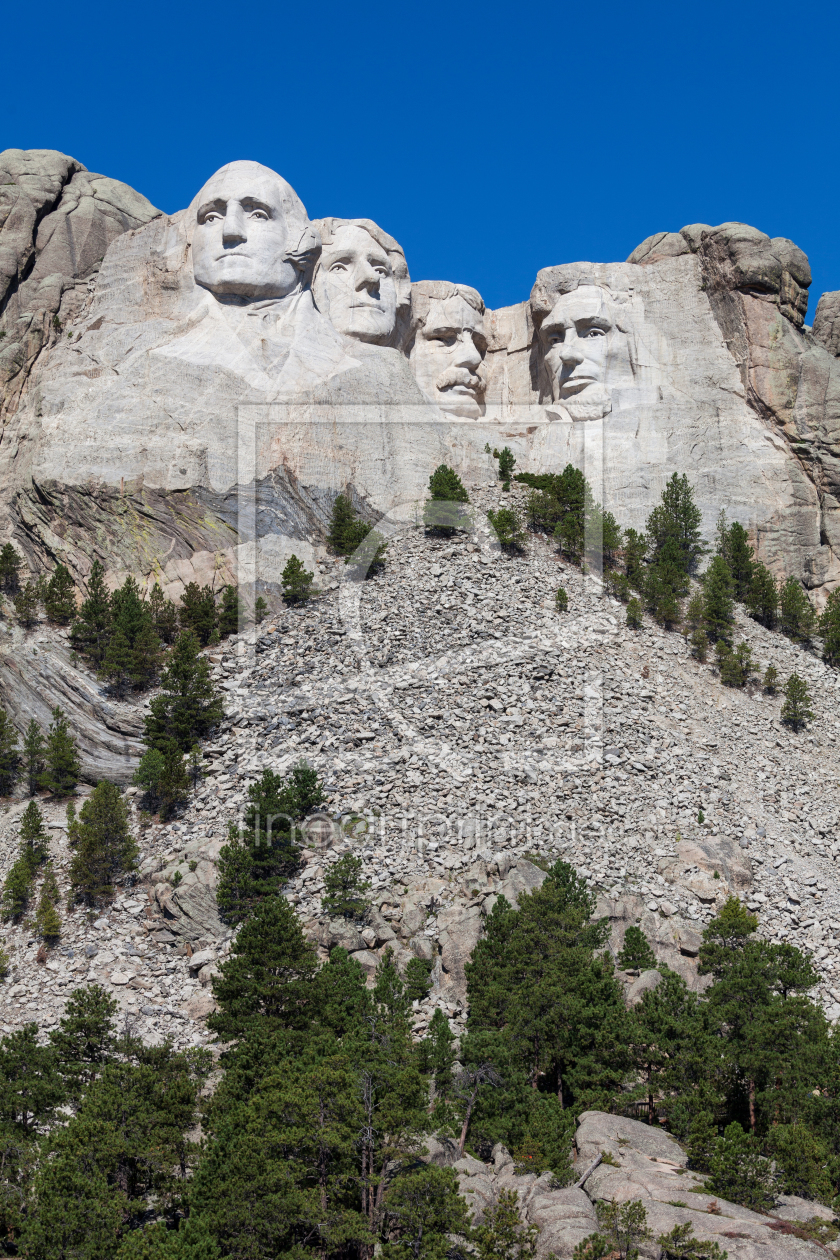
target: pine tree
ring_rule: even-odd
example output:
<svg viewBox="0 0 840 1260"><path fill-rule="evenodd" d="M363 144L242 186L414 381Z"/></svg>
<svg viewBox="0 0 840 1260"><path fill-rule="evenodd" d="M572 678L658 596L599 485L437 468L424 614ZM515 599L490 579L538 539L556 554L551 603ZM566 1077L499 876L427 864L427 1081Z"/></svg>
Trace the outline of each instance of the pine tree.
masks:
<svg viewBox="0 0 840 1260"><path fill-rule="evenodd" d="M48 839L45 829L43 817L38 804L31 800L21 816L19 832L21 847L21 855L26 862L30 870L34 874L48 856Z"/></svg>
<svg viewBox="0 0 840 1260"><path fill-rule="evenodd" d="M453 1169L428 1165L406 1171L394 1179L385 1199L385 1213L388 1241L380 1247L383 1260L435 1260L443 1260L451 1254L453 1236L469 1237L471 1233L467 1205L459 1193L458 1180ZM522 1226L519 1233L529 1238L537 1231ZM533 1255L533 1250L519 1250L522 1260ZM499 1260L502 1254L498 1249L493 1252L494 1260Z"/></svg>
<svg viewBox="0 0 840 1260"><path fill-rule="evenodd" d="M478 1260L532 1260L536 1253L538 1233L537 1226L523 1224L518 1203L518 1191L501 1189L496 1202L484 1210L480 1224L474 1229L474 1241Z"/></svg>
<svg viewBox="0 0 840 1260"><path fill-rule="evenodd" d="M306 1027L309 1016L309 1006L314 993L312 982L318 967L313 946L304 938L300 922L290 904L283 897L268 897L257 905L252 915L239 930L230 956L219 965L219 974L212 979L212 986L219 1010L209 1018L208 1026L225 1040L243 1036L258 1026L267 1032L284 1028Z"/></svg>
<svg viewBox="0 0 840 1260"><path fill-rule="evenodd" d="M840 586L829 593L823 612L819 620L819 632L823 639L823 658L828 664L835 665L840 664Z"/></svg>
<svg viewBox="0 0 840 1260"><path fill-rule="evenodd" d="M789 577L779 590L779 622L781 631L795 642L808 643L816 627L816 614L801 585L794 577Z"/></svg>
<svg viewBox="0 0 840 1260"><path fill-rule="evenodd" d="M191 630L202 647L208 646L218 626L216 604L212 589L208 586L200 587L193 581L186 586L181 598L181 607L179 611L179 618L182 630Z"/></svg>
<svg viewBox="0 0 840 1260"><path fill-rule="evenodd" d="M744 602L751 616L768 629L773 629L776 623L779 607L779 592L773 576L761 562L755 561L752 567L752 574L749 587Z"/></svg>
<svg viewBox="0 0 840 1260"><path fill-rule="evenodd" d="M221 605L218 622L219 633L222 638L238 633L245 623L245 609L236 586L228 584L223 588Z"/></svg>
<svg viewBox="0 0 840 1260"><path fill-rule="evenodd" d="M781 711L781 719L784 724L791 726L794 731L799 730L806 722L815 716L810 708L811 698L805 681L794 672L788 679L785 685L784 692L785 699Z"/></svg>
<svg viewBox="0 0 840 1260"><path fill-rule="evenodd" d="M560 586L557 590L555 597L555 606L558 613L568 611L568 596L564 587Z"/></svg>
<svg viewBox="0 0 840 1260"><path fill-rule="evenodd" d="M500 480L509 482L516 464L516 458L510 448L505 446L498 453L496 457L498 461L498 472Z"/></svg>
<svg viewBox="0 0 840 1260"><path fill-rule="evenodd" d="M265 618L268 612L268 605L266 601L262 596L258 596L255 602L254 609L254 618L257 625L261 625Z"/></svg>
<svg viewBox="0 0 840 1260"><path fill-rule="evenodd" d="M284 567L281 577L283 599L289 604L305 603L311 596L314 573L305 570L303 564L296 555L292 554Z"/></svg>
<svg viewBox="0 0 840 1260"><path fill-rule="evenodd" d="M488 519L496 534L501 548L506 551L522 550L525 537L521 519L518 512L512 508L501 508L496 511L489 510L487 514Z"/></svg>
<svg viewBox="0 0 840 1260"><path fill-rule="evenodd" d="M34 796L40 783L45 767L45 744L43 732L35 720L31 719L27 727L23 744L23 769L27 783L27 790L30 797Z"/></svg>
<svg viewBox="0 0 840 1260"><path fill-rule="evenodd" d="M63 1079L71 1101L77 1101L98 1076L106 1064L113 1061L117 1042L114 1019L119 1008L117 1001L109 996L99 984L94 983L73 990L65 1008L64 1015L56 1029L49 1034L50 1043L56 1054L58 1069Z"/></svg>
<svg viewBox="0 0 840 1260"><path fill-rule="evenodd" d="M161 642L150 621L142 628L133 645L130 677L134 685L143 688L151 686L159 673L162 657Z"/></svg>
<svg viewBox="0 0 840 1260"><path fill-rule="evenodd" d="M76 741L70 733L66 717L60 707L52 709L53 720L48 731L45 748L45 768L41 781L43 786L55 796L64 796L73 794L81 776L81 767Z"/></svg>
<svg viewBox="0 0 840 1260"><path fill-rule="evenodd" d="M754 1135L745 1133L739 1122L733 1121L725 1130L723 1135L716 1144L710 1160L710 1177L706 1185L709 1192L757 1211L766 1211L773 1203L773 1176L770 1161L761 1155L761 1144Z"/></svg>
<svg viewBox="0 0 840 1260"><path fill-rule="evenodd" d="M764 691L772 695L776 693L778 682L778 671L774 665L768 664L764 674L762 684Z"/></svg>
<svg viewBox="0 0 840 1260"><path fill-rule="evenodd" d="M647 536L633 529L626 529L624 533L624 560L627 577L632 587L638 591L643 589L646 570L645 560L649 546Z"/></svg>
<svg viewBox="0 0 840 1260"><path fill-rule="evenodd" d="M662 491L661 502L651 513L647 522L647 534L653 549L654 564L669 542L676 544L675 559L684 573L690 573L696 566L697 562L707 549L700 533L702 513L695 503L693 489L686 476L674 473Z"/></svg>
<svg viewBox="0 0 840 1260"><path fill-rule="evenodd" d="M626 612L626 623L629 628L636 630L641 629L643 622L643 611L641 603L638 599L633 598L628 601Z"/></svg>
<svg viewBox="0 0 840 1260"><path fill-rule="evenodd" d="M727 652L720 662L720 677L725 686L744 687L749 681L756 668L752 660L751 648L746 642L742 642L733 650Z"/></svg>
<svg viewBox="0 0 840 1260"><path fill-rule="evenodd" d="M276 895L287 877L298 864L297 825L309 811L323 803L323 788L316 772L304 762L299 762L285 779L270 770L265 770L258 782L249 786L242 833L234 823L230 825L227 844L221 848L218 864L217 900L221 914L230 923L241 922L261 900Z"/></svg>
<svg viewBox="0 0 840 1260"><path fill-rule="evenodd" d="M20 558L12 543L5 543L0 551L0 589L11 595L16 595L20 587L20 575L22 563Z"/></svg>
<svg viewBox="0 0 840 1260"><path fill-rule="evenodd" d="M347 557L352 555L371 531L372 527L368 522L363 521L355 510L349 496L339 493L333 505L327 542L335 554Z"/></svg>
<svg viewBox="0 0 840 1260"><path fill-rule="evenodd" d="M70 870L70 880L75 899L91 905L96 904L111 893L115 879L133 868L137 854L137 849L130 830L127 808L116 785L103 780L98 784L90 798L82 805L77 820L71 829L71 836L75 849Z"/></svg>
<svg viewBox="0 0 840 1260"><path fill-rule="evenodd" d="M24 587L13 599L13 604L17 618L22 626L27 629L31 628L37 621L39 598L37 588L32 581L28 581Z"/></svg>
<svg viewBox="0 0 840 1260"><path fill-rule="evenodd" d="M71 629L71 642L73 647L90 661L95 668L104 661L112 619L111 599L104 581L105 571L101 563L96 559L92 565L88 581L87 596L79 608L78 617Z"/></svg>
<svg viewBox="0 0 840 1260"><path fill-rule="evenodd" d="M188 798L190 782L184 756L176 745L169 744L163 754L163 765L158 784L158 790L160 805L160 819L165 822L181 804L185 803Z"/></svg>
<svg viewBox="0 0 840 1260"><path fill-rule="evenodd" d="M442 464L431 474L429 482L429 496L424 507L424 523L426 528L450 537L455 530L464 528L468 518L466 510L460 505L469 503L468 494L460 478L454 470Z"/></svg>
<svg viewBox="0 0 840 1260"><path fill-rule="evenodd" d="M627 927L622 948L617 957L617 965L624 970L647 970L656 968L656 959L651 947L643 931L637 926L632 924Z"/></svg>
<svg viewBox="0 0 840 1260"><path fill-rule="evenodd" d="M110 681L117 696L123 696L129 687L131 682L135 660L131 645L122 629L117 626L110 635L103 662L102 675Z"/></svg>
<svg viewBox="0 0 840 1260"><path fill-rule="evenodd" d="M324 891L321 898L323 911L331 917L341 917L359 922L366 921L370 913L371 906L366 896L372 885L362 878L362 860L348 853L326 869L324 875Z"/></svg>
<svg viewBox="0 0 840 1260"><path fill-rule="evenodd" d="M713 556L703 579L703 612L705 629L710 639L728 639L734 620L733 585L731 574L725 560L719 556Z"/></svg>
<svg viewBox="0 0 840 1260"><path fill-rule="evenodd" d="M715 1241L696 1239L691 1222L680 1225L675 1225L669 1233L658 1236L657 1243L662 1250L662 1260L727 1260L727 1253Z"/></svg>
<svg viewBox="0 0 840 1260"><path fill-rule="evenodd" d="M59 897L59 890L51 863L47 863L42 886L40 899L36 915L36 924L41 935L49 944L54 944L61 935L61 921L56 908Z"/></svg>
<svg viewBox="0 0 840 1260"><path fill-rule="evenodd" d="M71 574L60 561L46 585L44 593L44 607L48 620L56 624L65 625L71 622L76 615L77 609L74 584Z"/></svg>
<svg viewBox="0 0 840 1260"><path fill-rule="evenodd" d="M163 643L170 644L174 642L178 629L178 612L174 603L165 597L159 583L155 582L149 597L148 605L154 632Z"/></svg>
<svg viewBox="0 0 840 1260"><path fill-rule="evenodd" d="M160 678L160 694L154 697L149 704L150 713L145 722L145 740L148 746L164 752L173 741L182 752L188 752L198 739L204 738L212 727L224 717L224 710L221 700L211 679L208 661L201 657L198 640L190 630L180 632Z"/></svg>
<svg viewBox="0 0 840 1260"><path fill-rule="evenodd" d="M4 708L0 707L0 796L8 796L12 792L21 772L21 757L18 745L18 734Z"/></svg>

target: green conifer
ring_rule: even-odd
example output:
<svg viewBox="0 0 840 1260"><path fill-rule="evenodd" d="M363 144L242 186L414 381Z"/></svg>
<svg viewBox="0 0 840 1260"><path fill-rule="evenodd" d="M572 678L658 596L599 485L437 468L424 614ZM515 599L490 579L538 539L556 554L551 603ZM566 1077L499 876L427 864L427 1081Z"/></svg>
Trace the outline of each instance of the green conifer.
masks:
<svg viewBox="0 0 840 1260"><path fill-rule="evenodd" d="M651 947L643 931L638 926L631 924L626 929L622 948L617 957L617 965L624 970L647 970L656 968L656 959Z"/></svg>
<svg viewBox="0 0 840 1260"><path fill-rule="evenodd" d="M109 638L103 662L102 675L107 678L118 696L123 696L131 684L135 661L133 649L121 627L115 627Z"/></svg>
<svg viewBox="0 0 840 1260"><path fill-rule="evenodd" d="M68 625L76 615L77 611L74 582L70 573L64 565L59 562L45 587L43 602L48 621L61 625Z"/></svg>
<svg viewBox="0 0 840 1260"><path fill-rule="evenodd" d="M90 798L83 804L72 829L72 838L75 848L70 870L70 880L75 899L94 906L111 893L116 878L133 869L137 853L136 845L131 835L127 808L116 785L103 780L98 784Z"/></svg>
<svg viewBox="0 0 840 1260"><path fill-rule="evenodd" d="M305 603L311 596L314 573L306 570L298 557L292 553L284 568L281 577L283 599L290 604Z"/></svg>
<svg viewBox="0 0 840 1260"><path fill-rule="evenodd" d="M240 632L245 622L245 609L236 586L228 584L223 589L218 621L219 634L223 638Z"/></svg>
<svg viewBox="0 0 840 1260"><path fill-rule="evenodd" d="M22 756L23 770L27 784L27 790L30 797L35 795L45 768L45 744L43 732L33 717L28 724L23 741Z"/></svg>
<svg viewBox="0 0 840 1260"><path fill-rule="evenodd" d="M779 625L782 633L796 642L801 643L809 642L816 628L817 619L813 608L799 581L793 577L789 577L781 586L779 594Z"/></svg>
<svg viewBox="0 0 840 1260"><path fill-rule="evenodd" d="M134 685L141 688L152 686L160 670L162 658L161 642L150 621L143 627L133 645L130 677Z"/></svg>
<svg viewBox="0 0 840 1260"><path fill-rule="evenodd" d="M643 611L641 603L637 598L633 598L628 601L626 612L626 623L629 628L636 630L641 629L643 622Z"/></svg>
<svg viewBox="0 0 840 1260"><path fill-rule="evenodd" d="M12 543L5 543L0 551L0 589L11 595L16 595L20 587L20 575L22 563L20 558Z"/></svg>
<svg viewBox="0 0 840 1260"><path fill-rule="evenodd" d="M773 629L776 623L779 606L779 592L773 576L761 562L753 561L750 584L744 602L751 616L768 629Z"/></svg>
<svg viewBox="0 0 840 1260"><path fill-rule="evenodd" d="M525 538L520 515L514 508L501 508L495 511L491 509L487 513L488 519L495 532L502 550L509 551L521 551Z"/></svg>
<svg viewBox="0 0 840 1260"><path fill-rule="evenodd" d="M191 630L202 647L208 646L218 628L217 611L213 591L209 586L199 587L197 583L191 581L186 587L181 598L181 607L179 611L179 619L182 630Z"/></svg>
<svg viewBox="0 0 840 1260"><path fill-rule="evenodd" d="M334 502L331 517L328 543L333 552L338 555L348 557L352 555L371 531L372 526L361 518L355 510L349 496L340 493Z"/></svg>
<svg viewBox="0 0 840 1260"><path fill-rule="evenodd" d="M45 767L41 780L43 786L55 796L67 796L74 792L81 776L81 766L77 744L69 729L66 717L60 707L52 709L53 720L48 730L44 753Z"/></svg>
<svg viewBox="0 0 840 1260"><path fill-rule="evenodd" d="M363 879L362 874L363 863L360 858L347 854L331 865L324 872L324 891L322 895L322 909L331 917L341 917L363 923L369 916L371 907L367 895L372 885Z"/></svg>
<svg viewBox="0 0 840 1260"><path fill-rule="evenodd" d="M261 625L265 619L268 612L268 605L266 601L262 596L258 596L255 602L254 609L254 618L257 625Z"/></svg>
<svg viewBox="0 0 840 1260"><path fill-rule="evenodd" d="M27 629L31 628L37 621L39 598L37 587L32 581L28 581L25 585L13 599L13 604L17 618L22 626Z"/></svg>
<svg viewBox="0 0 840 1260"><path fill-rule="evenodd" d="M88 580L87 595L78 612L78 616L71 629L71 642L74 649L82 654L96 668L102 663L105 657L112 620L111 600L104 581L105 571L101 562L94 560Z"/></svg>
<svg viewBox="0 0 840 1260"><path fill-rule="evenodd" d="M661 502L649 515L646 528L653 551L654 564L669 543L674 545L673 559L683 573L689 574L707 549L699 531L703 514L694 501L694 491L686 476L674 473L662 491Z"/></svg>
<svg viewBox="0 0 840 1260"><path fill-rule="evenodd" d="M764 673L762 685L765 692L772 695L776 693L778 684L778 671L773 664L768 664Z"/></svg>
<svg viewBox="0 0 840 1260"><path fill-rule="evenodd" d="M8 796L12 792L21 772L21 757L17 732L5 709L0 706L0 796Z"/></svg>
<svg viewBox="0 0 840 1260"><path fill-rule="evenodd" d="M226 1041L260 1028L266 1033L283 1028L305 1027L308 1022L308 1008L316 993L312 981L317 970L317 962L313 946L305 939L300 922L288 901L283 897L271 896L260 902L238 932L230 956L219 965L219 973L211 982L218 1008L207 1024Z"/></svg>
<svg viewBox="0 0 840 1260"><path fill-rule="evenodd" d="M703 609L704 627L710 639L728 639L734 619L733 584L729 568L723 557L717 555L712 557L703 579Z"/></svg>
<svg viewBox="0 0 840 1260"><path fill-rule="evenodd" d="M155 633L162 642L168 644L173 643L178 631L178 612L174 603L165 597L159 583L155 582L149 597L148 605Z"/></svg>
<svg viewBox="0 0 840 1260"><path fill-rule="evenodd" d="M568 596L564 587L560 586L557 590L555 597L555 606L557 612L564 612L568 611Z"/></svg>
<svg viewBox="0 0 840 1260"><path fill-rule="evenodd" d="M210 677L209 662L201 656L198 640L190 630L180 632L160 678L160 693L152 699L149 705L150 712L145 721L145 740L149 747L165 752L172 740L182 752L188 752L198 739L204 738L212 727L224 716L223 704Z"/></svg>
<svg viewBox="0 0 840 1260"><path fill-rule="evenodd" d="M465 528L468 518L466 510L462 505L470 503L468 494L458 474L452 469L442 463L429 478L429 496L424 507L424 523L426 528L449 537L457 530Z"/></svg>
<svg viewBox="0 0 840 1260"><path fill-rule="evenodd" d="M840 586L829 593L825 606L819 620L819 632L823 640L823 659L831 665L840 664Z"/></svg>
<svg viewBox="0 0 840 1260"><path fill-rule="evenodd" d="M794 673L787 680L784 690L784 701L781 711L781 719L784 724L788 725L795 731L800 729L806 722L814 717L810 707L811 699L806 683L798 674Z"/></svg>

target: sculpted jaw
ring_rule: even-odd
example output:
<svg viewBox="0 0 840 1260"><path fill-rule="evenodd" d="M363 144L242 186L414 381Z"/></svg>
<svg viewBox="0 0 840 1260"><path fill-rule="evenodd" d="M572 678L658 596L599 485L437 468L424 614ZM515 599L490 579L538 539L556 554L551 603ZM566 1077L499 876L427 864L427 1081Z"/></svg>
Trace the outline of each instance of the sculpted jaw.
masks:
<svg viewBox="0 0 840 1260"><path fill-rule="evenodd" d="M243 302L285 297L296 289L300 281L300 272L286 257L291 242L279 185L269 172L228 171L211 179L200 195L192 246L195 282L222 300Z"/></svg>
<svg viewBox="0 0 840 1260"><path fill-rule="evenodd" d="M486 353L483 317L459 295L445 300L433 300L423 327L418 329L411 355L411 362L416 380L425 393L449 413L475 419L481 416L485 381L479 371Z"/></svg>
<svg viewBox="0 0 840 1260"><path fill-rule="evenodd" d="M578 398L584 401L590 394L601 393L605 385L607 356L613 324L601 291L593 286L582 286L575 291L560 298L544 321L540 333L545 349L545 362L552 381L555 401Z"/></svg>
<svg viewBox="0 0 840 1260"><path fill-rule="evenodd" d="M323 248L313 288L315 299L319 308L340 332L363 341L383 344L393 335L396 319L397 295L391 262L386 252L363 227L345 226L338 229L331 243Z"/></svg>

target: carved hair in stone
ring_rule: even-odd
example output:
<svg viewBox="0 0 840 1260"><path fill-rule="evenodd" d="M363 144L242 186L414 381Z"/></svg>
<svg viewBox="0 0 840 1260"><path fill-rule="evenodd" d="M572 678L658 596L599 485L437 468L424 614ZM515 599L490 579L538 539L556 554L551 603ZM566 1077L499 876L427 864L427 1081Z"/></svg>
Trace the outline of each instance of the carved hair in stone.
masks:
<svg viewBox="0 0 840 1260"><path fill-rule="evenodd" d="M308 289L322 243L309 221L302 203L285 179L261 164L249 161L235 161L223 167L213 175L193 201L192 255L195 283L211 292L223 304L240 304L288 297Z"/></svg>
<svg viewBox="0 0 840 1260"><path fill-rule="evenodd" d="M313 276L313 292L318 308L340 333L373 344L402 347L407 336L411 297L411 283L403 250L395 240L369 219L324 218L313 223L322 240L323 248Z"/></svg>
<svg viewBox="0 0 840 1260"><path fill-rule="evenodd" d="M439 281L422 281L412 284L411 326L407 351L414 376L424 393L444 411L463 418L478 419L485 411L486 372L484 361L488 349L484 325L485 305L477 291L468 286Z"/></svg>

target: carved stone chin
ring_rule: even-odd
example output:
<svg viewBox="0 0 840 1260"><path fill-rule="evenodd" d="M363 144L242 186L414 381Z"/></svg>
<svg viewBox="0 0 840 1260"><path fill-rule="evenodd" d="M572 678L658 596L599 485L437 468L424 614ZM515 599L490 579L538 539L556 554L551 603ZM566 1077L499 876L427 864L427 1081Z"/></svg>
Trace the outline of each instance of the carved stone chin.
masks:
<svg viewBox="0 0 840 1260"><path fill-rule="evenodd" d="M612 402L606 387L601 385L591 387L578 396L573 396L563 399L561 404L573 421L593 421L602 419L612 411Z"/></svg>

